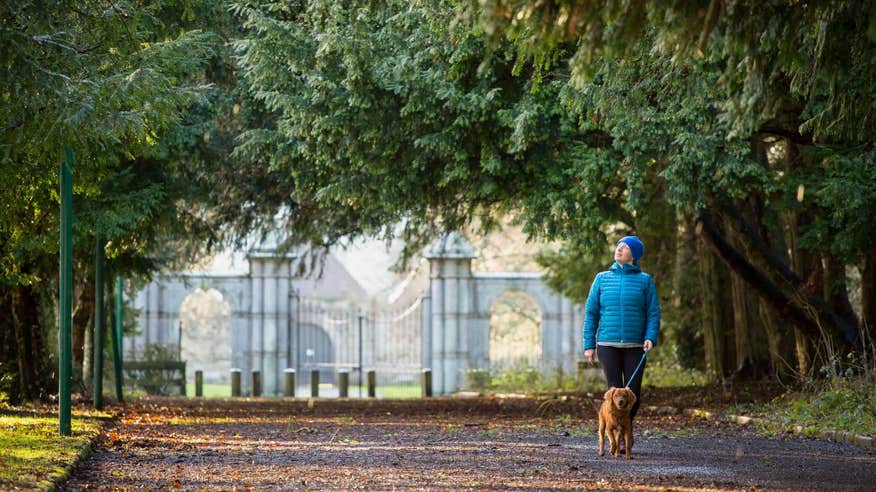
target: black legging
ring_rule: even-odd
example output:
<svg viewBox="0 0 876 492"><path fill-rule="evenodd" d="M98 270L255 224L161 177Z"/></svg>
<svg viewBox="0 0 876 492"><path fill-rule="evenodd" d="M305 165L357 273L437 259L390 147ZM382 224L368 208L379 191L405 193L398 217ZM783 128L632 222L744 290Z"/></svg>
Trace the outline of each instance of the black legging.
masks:
<svg viewBox="0 0 876 492"><path fill-rule="evenodd" d="M624 387L627 379L632 375L642 358L644 352L642 348L622 348L597 345L597 355L600 362L602 364L608 387ZM631 410L631 420L635 417L641 402L641 386L644 372L647 362L643 362L641 367L630 385L636 397L636 402Z"/></svg>

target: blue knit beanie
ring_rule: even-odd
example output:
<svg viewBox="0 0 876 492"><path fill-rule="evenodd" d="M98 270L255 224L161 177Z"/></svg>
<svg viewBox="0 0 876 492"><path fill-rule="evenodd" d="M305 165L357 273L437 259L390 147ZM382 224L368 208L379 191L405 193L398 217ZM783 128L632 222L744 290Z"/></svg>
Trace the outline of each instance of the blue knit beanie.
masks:
<svg viewBox="0 0 876 492"><path fill-rule="evenodd" d="M626 236L618 240L615 247L622 242L627 244L631 251L634 263L637 263L640 258L644 255L644 245L637 236Z"/></svg>

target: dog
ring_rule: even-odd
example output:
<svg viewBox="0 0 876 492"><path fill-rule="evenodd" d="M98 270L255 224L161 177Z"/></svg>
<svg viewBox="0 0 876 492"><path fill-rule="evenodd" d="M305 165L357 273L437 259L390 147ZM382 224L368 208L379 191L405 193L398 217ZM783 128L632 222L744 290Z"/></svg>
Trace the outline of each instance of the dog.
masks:
<svg viewBox="0 0 876 492"><path fill-rule="evenodd" d="M604 442L606 433L608 434L610 449L610 454L616 457L620 455L620 438L622 434L625 440L625 456L627 460L631 459L631 452L633 443L630 412L636 401L636 396L631 389L611 387L605 394L599 413L599 427L598 432L599 456L604 456Z"/></svg>

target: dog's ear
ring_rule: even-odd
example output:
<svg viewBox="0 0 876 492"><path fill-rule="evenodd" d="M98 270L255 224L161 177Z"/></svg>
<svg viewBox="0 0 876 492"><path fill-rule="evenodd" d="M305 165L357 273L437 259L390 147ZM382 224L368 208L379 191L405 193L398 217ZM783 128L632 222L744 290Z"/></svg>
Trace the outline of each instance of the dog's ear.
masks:
<svg viewBox="0 0 876 492"><path fill-rule="evenodd" d="M635 394L631 389L627 388L626 387L627 394L629 398L629 403L628 405L631 409L637 400L637 398Z"/></svg>
<svg viewBox="0 0 876 492"><path fill-rule="evenodd" d="M606 392L604 395L604 399L607 400L611 399L613 395L613 392L617 390L617 388L615 387L610 387Z"/></svg>

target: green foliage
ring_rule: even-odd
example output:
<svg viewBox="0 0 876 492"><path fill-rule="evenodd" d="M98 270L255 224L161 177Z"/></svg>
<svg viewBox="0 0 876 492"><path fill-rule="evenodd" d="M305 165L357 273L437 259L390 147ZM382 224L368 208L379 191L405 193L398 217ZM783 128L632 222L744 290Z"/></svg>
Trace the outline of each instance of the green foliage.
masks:
<svg viewBox="0 0 876 492"><path fill-rule="evenodd" d="M107 10L100 5L61 1L47 6L40 2L19 2L0 8L4 24L0 59L6 68L0 78L4 103L0 115L0 176L7 184L0 193L0 240L3 252L0 264L4 285L43 282L54 276L42 258L57 253L58 217L57 177L62 145L74 149L74 249L79 258L92 249L96 233L110 240L109 255L113 267L127 260L130 269L148 269L148 264L137 266L135 259L159 241L160 236L175 224L191 225L175 204L182 186L173 167L152 158L165 143L162 139L177 132L185 111L211 91L203 76L209 61L217 56L220 39L199 29L196 22L181 22L180 18L205 22L216 13L220 3L205 1L128 4Z"/></svg>
<svg viewBox="0 0 876 492"><path fill-rule="evenodd" d="M742 408L743 412L763 418L766 429L772 432L783 432L798 426L806 430L834 430L850 432L873 437L873 431L876 427L876 385L871 377L854 377L845 379L841 387L815 385L804 391L784 394L766 405Z"/></svg>
<svg viewBox="0 0 876 492"><path fill-rule="evenodd" d="M169 395L178 394L179 388L177 381L177 375L172 371L160 368L153 369L133 370L128 369L124 371L125 382L131 389L144 391L148 395ZM154 363L155 367L160 367L164 363L178 361L177 353L172 349L156 343L146 346L138 362Z"/></svg>
<svg viewBox="0 0 876 492"><path fill-rule="evenodd" d="M232 18L220 0L125 2L111 6L62 0L50 3L27 1L0 5L0 64L0 169L0 252L0 290L5 291L27 285L44 316L35 339L54 340L49 331L54 326L57 273L58 201L58 171L62 147L69 146L74 153L74 275L76 291L89 284L96 235L107 240L107 268L118 275L150 274L163 265L185 263L225 238L223 224L248 223L270 204L247 208L251 214L235 214L238 223L227 218L245 206L240 202L253 195L236 173L250 170L228 159L236 124L251 113L235 106L233 75L223 38L233 29ZM0 357L16 360L14 343ZM38 361L47 358L43 346L34 348ZM86 313L91 307L76 300L75 309ZM35 383L48 388L52 381L44 380ZM12 306L30 312L33 306Z"/></svg>
<svg viewBox="0 0 876 492"><path fill-rule="evenodd" d="M657 363L653 364L649 364L643 376L643 386L654 387L664 387L671 388L695 386L706 386L709 381L707 376L703 371L692 369L686 369L677 365L666 363Z"/></svg>
<svg viewBox="0 0 876 492"><path fill-rule="evenodd" d="M466 371L463 386L467 390L478 392L482 392L491 386L491 375L489 369L471 369Z"/></svg>
<svg viewBox="0 0 876 492"><path fill-rule="evenodd" d="M532 394L562 391L599 391L604 390L604 380L598 378L591 378L586 374L580 381L563 372L561 368L556 369L551 376L545 377L537 368L524 366L495 371L487 369L474 369L466 372L463 388L468 391L473 391L481 393L509 393Z"/></svg>
<svg viewBox="0 0 876 492"><path fill-rule="evenodd" d="M803 200L807 205L816 207L821 212L815 218L814 223L801 238L807 248L816 250L823 248L848 259L850 263L860 261L867 252L867 246L876 233L876 224L870 217L871 211L876 209L876 167L876 150L871 143L867 145L844 148L816 147L808 149L807 156L815 164L809 172L799 171L789 178L788 186L796 193L798 186L803 186ZM788 208L799 208L804 205L789 200ZM790 188L787 195L792 195Z"/></svg>
<svg viewBox="0 0 876 492"><path fill-rule="evenodd" d="M719 92L722 117L731 124L734 133L744 136L758 130L765 122L785 116L789 106L798 106L792 111L802 118L801 130L820 140L872 140L876 113L872 107L857 102L871 99L876 76L876 35L876 16L867 0L847 1L831 0L794 4L742 0L702 2L687 0L673 0L668 2L559 0L553 1L489 0L483 8L472 2L461 18L476 18L493 40L510 39L516 47L518 66L531 62L543 71L568 65L577 84L585 83L596 77L605 63L636 58L642 51L638 43L646 41L645 51L670 58L679 67L705 59L717 67L716 88Z"/></svg>
<svg viewBox="0 0 876 492"><path fill-rule="evenodd" d="M329 244L347 235L370 234L393 237L392 224L401 222L410 253L437 232L460 227L477 218L486 228L493 224L493 213L514 210L527 214L528 233L558 236L572 229L601 236L605 217L595 207L618 209L611 197L622 191L616 187L601 201L590 198L605 195L605 188L581 186L595 176L616 176L617 164L610 151L593 151L605 145L587 128L578 128L575 116L556 103L562 80L546 82L536 91L531 79L514 74L508 51L497 50L488 56L482 37L465 25L446 23L454 11L451 3L413 2L387 2L377 8L367 3L316 2L306 4L275 2L256 7L244 3L234 7L250 33L236 44L243 78L256 98L277 115L276 126L245 132L235 154L250 159L262 158L270 168L282 171L294 185L292 228L305 233L313 230L307 210L316 207L322 212L317 238Z"/></svg>

